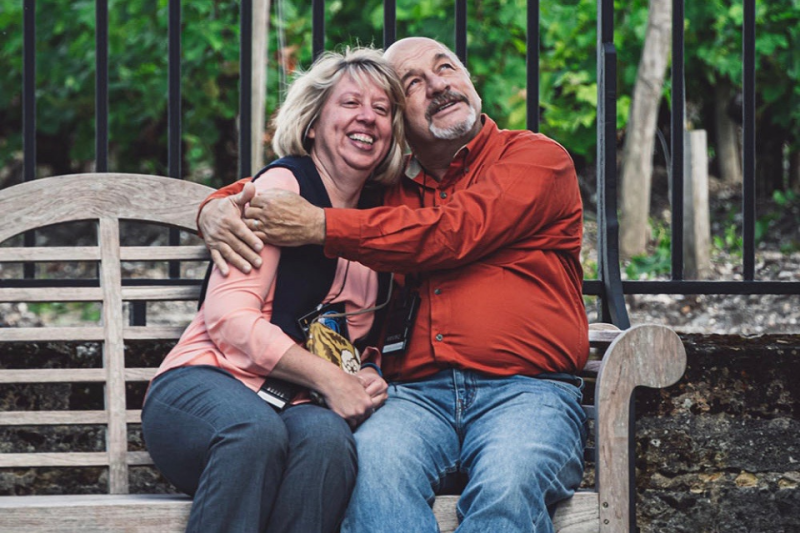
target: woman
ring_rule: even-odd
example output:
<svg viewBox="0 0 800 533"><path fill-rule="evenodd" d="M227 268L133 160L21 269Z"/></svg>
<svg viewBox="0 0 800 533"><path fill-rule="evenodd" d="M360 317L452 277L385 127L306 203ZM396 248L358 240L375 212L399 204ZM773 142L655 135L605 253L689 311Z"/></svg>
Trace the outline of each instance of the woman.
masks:
<svg viewBox="0 0 800 533"><path fill-rule="evenodd" d="M374 364L366 363L355 376L305 350L298 319L322 304L340 305L349 313L374 307L377 297L377 274L357 263L324 257L320 246L282 250L266 245L261 251L262 267L247 274L236 271L224 277L214 267L202 307L174 349L168 354L149 388L142 415L144 437L157 468L178 488L194 497L187 531L335 532L347 505L356 475L355 449L351 431L385 401L387 387ZM377 50L360 49L325 55L293 83L277 118L273 149L283 157L262 171L255 181L256 189L285 188L332 207L356 207L366 180L386 185L398 177L402 164L402 90L399 81ZM296 399L291 406L279 411L257 395L266 378L277 378L314 390L329 408ZM346 325L352 339L364 338L373 323L372 313L348 314Z"/></svg>

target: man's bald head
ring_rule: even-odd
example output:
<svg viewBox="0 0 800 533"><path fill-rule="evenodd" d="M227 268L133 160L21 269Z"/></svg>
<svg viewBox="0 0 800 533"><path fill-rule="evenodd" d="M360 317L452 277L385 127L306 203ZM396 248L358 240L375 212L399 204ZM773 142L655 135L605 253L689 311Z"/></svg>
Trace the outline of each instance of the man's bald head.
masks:
<svg viewBox="0 0 800 533"><path fill-rule="evenodd" d="M439 47L445 53L452 56L453 59L458 62L460 66L465 68L458 57L445 45L436 40L424 37L408 37L399 40L388 47L384 52L384 56L393 67L397 68L396 63L402 62L421 48L430 47Z"/></svg>
<svg viewBox="0 0 800 533"><path fill-rule="evenodd" d="M452 144L459 148L475 136L480 129L481 100L464 65L450 49L438 41L423 37L410 37L399 40L387 49L384 56L400 78L406 98L405 120L407 140L413 151L418 154L427 150L448 151Z"/></svg>

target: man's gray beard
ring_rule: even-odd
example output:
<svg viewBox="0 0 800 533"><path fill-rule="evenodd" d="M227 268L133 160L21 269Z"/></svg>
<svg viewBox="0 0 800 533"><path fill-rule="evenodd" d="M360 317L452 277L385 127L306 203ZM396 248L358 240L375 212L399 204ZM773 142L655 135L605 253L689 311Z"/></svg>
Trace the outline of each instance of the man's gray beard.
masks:
<svg viewBox="0 0 800 533"><path fill-rule="evenodd" d="M477 114L474 108L470 104L469 109L469 113L465 120L458 124L456 124L447 128L440 128L431 123L429 126L429 130L437 139L444 140L453 140L465 135L474 128L477 118Z"/></svg>

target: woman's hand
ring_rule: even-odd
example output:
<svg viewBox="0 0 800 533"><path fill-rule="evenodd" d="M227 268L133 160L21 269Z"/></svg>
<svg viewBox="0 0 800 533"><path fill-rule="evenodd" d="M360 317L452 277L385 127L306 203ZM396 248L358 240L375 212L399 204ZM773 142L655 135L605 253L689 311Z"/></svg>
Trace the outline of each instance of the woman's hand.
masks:
<svg viewBox="0 0 800 533"><path fill-rule="evenodd" d="M326 381L325 385L316 390L323 396L328 407L334 412L343 418L354 429L369 417L375 410L373 399L364 385L360 376L352 375L346 373L337 368L339 375Z"/></svg>
<svg viewBox="0 0 800 533"><path fill-rule="evenodd" d="M371 368L364 369L355 375L348 374L336 365L307 351L297 344L288 349L272 370L271 376L291 381L318 392L324 399L329 408L344 419L354 429L365 420L387 399L387 383Z"/></svg>
<svg viewBox="0 0 800 533"><path fill-rule="evenodd" d="M376 410L383 405L388 397L388 385L384 379L372 368L367 367L359 371L356 375L360 380L366 391L371 396L373 409Z"/></svg>

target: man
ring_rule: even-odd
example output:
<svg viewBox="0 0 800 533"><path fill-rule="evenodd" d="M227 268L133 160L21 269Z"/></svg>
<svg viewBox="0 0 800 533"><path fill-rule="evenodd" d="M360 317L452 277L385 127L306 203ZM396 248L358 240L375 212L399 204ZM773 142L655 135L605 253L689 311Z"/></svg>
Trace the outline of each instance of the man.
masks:
<svg viewBox="0 0 800 533"><path fill-rule="evenodd" d="M405 351L384 354L381 365L390 387L387 403L356 431L360 471L342 532L437 532L431 505L435 494L450 489L454 480L467 479L458 506L459 532L551 532L553 528L549 513L555 503L570 496L581 480L585 417L580 406L580 381L571 377L584 366L588 352L587 322L581 294L582 272L579 261L582 231L582 209L576 175L569 154L553 140L532 132L500 130L481 110L481 101L464 66L448 48L431 39L411 38L396 42L385 54L401 78L406 96L405 127L412 155L401 183L386 192L383 207L368 210L316 209L298 198L282 194L254 197L244 214L248 227L279 245L324 244L326 254L356 260L374 269L395 272L403 302L420 301ZM240 265L260 244L239 219L239 210L253 195L249 187L230 201L216 201L201 213L200 224L217 260L222 254Z"/></svg>

